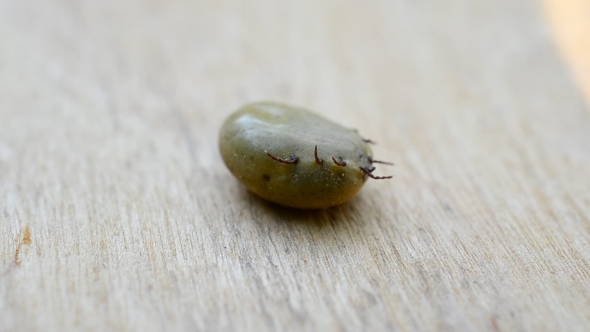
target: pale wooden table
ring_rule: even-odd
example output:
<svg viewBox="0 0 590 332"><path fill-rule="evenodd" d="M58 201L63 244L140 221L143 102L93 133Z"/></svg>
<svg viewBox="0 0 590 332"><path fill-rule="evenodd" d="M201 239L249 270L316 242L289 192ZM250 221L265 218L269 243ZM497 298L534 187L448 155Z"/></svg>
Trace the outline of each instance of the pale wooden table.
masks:
<svg viewBox="0 0 590 332"><path fill-rule="evenodd" d="M523 0L387 1L94 1L0 0L0 331L128 330L145 331L169 330L464 331L590 331L590 110L567 57L562 52L543 3ZM217 131L224 118L242 104L263 99L281 101L309 107L378 141L375 154L398 165L378 172L396 174L392 181L370 181L351 203L325 211L301 212L275 207L247 193L224 167L217 149Z"/></svg>

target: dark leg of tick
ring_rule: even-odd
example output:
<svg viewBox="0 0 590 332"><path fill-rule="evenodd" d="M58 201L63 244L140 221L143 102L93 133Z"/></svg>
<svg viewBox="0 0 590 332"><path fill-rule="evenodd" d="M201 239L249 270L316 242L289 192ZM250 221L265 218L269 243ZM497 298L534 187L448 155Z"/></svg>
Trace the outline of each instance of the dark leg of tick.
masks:
<svg viewBox="0 0 590 332"><path fill-rule="evenodd" d="M332 158L332 159L335 164L339 166L346 166L346 162L341 158L343 157L338 157L338 161L333 155Z"/></svg>
<svg viewBox="0 0 590 332"><path fill-rule="evenodd" d="M377 160L373 160L370 156L368 159L370 163L376 163L388 165L393 166L394 164L390 162L388 162Z"/></svg>
<svg viewBox="0 0 590 332"><path fill-rule="evenodd" d="M316 144L315 148L314 153L315 160L317 164L322 165L323 163L323 159L318 156L318 149Z"/></svg>
<svg viewBox="0 0 590 332"><path fill-rule="evenodd" d="M289 164L296 164L298 161L298 157L293 153L290 155L288 159L285 159L273 156L273 155L266 151L265 151L268 156L274 160L282 163Z"/></svg>
<svg viewBox="0 0 590 332"><path fill-rule="evenodd" d="M366 175L374 179L389 179L393 177L394 176L376 176L371 173L373 171L371 170L366 168L361 166L362 167L359 167Z"/></svg>

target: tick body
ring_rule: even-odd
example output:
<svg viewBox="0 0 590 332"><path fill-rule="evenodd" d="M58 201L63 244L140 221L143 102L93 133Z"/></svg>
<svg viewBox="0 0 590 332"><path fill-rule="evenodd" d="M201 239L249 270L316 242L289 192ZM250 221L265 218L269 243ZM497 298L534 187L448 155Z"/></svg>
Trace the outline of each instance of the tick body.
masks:
<svg viewBox="0 0 590 332"><path fill-rule="evenodd" d="M305 209L324 208L344 203L355 195L368 177L379 179L388 177L377 177L371 174L374 169L371 149L366 141L353 130L343 127L305 109L271 102L260 102L245 106L230 116L223 125L220 132L219 147L224 162L233 175L252 192L269 201L286 206Z"/></svg>

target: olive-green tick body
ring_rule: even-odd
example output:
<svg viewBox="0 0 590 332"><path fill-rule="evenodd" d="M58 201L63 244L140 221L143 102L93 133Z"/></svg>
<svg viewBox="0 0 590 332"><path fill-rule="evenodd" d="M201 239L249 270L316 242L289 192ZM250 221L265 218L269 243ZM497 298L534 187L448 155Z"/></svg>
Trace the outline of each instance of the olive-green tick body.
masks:
<svg viewBox="0 0 590 332"><path fill-rule="evenodd" d="M223 160L233 175L251 191L265 199L284 206L307 209L324 208L340 204L352 198L361 187L368 176L379 179L388 177L377 177L371 174L374 169L371 149L366 141L352 129L345 128L304 109L271 102L261 102L244 106L228 118L221 128L219 146Z"/></svg>

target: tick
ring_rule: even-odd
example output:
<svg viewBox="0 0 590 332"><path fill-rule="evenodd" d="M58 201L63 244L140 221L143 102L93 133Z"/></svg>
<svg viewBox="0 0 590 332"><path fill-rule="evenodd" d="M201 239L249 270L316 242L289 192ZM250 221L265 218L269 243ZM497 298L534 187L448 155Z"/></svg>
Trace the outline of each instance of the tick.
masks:
<svg viewBox="0 0 590 332"><path fill-rule="evenodd" d="M388 179L393 176L377 176L373 174L375 163L393 164L373 159L369 144L374 142L362 138L356 131L341 126L305 109L272 102L259 102L244 106L229 117L220 128L219 147L223 160L230 171L248 190L269 201L285 206L304 209L314 209L330 207L346 202L356 194L367 178L380 179Z"/></svg>

